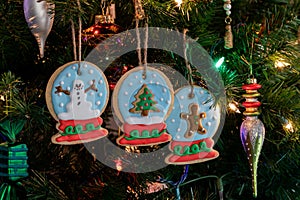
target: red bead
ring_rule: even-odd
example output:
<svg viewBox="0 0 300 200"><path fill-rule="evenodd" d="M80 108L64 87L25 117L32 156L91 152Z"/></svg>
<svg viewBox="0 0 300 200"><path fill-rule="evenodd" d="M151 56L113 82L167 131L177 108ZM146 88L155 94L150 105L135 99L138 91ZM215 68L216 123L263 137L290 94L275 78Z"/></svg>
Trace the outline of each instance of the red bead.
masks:
<svg viewBox="0 0 300 200"><path fill-rule="evenodd" d="M258 101L256 102L243 102L242 105L247 108L256 107L258 107L262 104Z"/></svg>
<svg viewBox="0 0 300 200"><path fill-rule="evenodd" d="M261 85L259 84L253 83L255 84L246 84L242 86L242 89L245 90L256 90L261 88Z"/></svg>

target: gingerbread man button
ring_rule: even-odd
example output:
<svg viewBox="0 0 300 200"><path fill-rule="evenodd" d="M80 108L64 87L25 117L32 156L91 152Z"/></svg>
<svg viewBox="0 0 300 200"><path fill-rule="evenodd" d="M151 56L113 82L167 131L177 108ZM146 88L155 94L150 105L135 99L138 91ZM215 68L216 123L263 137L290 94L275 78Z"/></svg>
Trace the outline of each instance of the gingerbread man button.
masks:
<svg viewBox="0 0 300 200"><path fill-rule="evenodd" d="M181 113L180 116L183 119L187 120L188 124L188 127L186 132L184 136L187 138L191 137L195 134L194 133L204 134L206 133L206 129L202 126L201 118L202 119L206 117L206 113L205 112L201 112L199 115L199 105L194 103L189 106L190 107L189 109L191 114L185 113Z"/></svg>

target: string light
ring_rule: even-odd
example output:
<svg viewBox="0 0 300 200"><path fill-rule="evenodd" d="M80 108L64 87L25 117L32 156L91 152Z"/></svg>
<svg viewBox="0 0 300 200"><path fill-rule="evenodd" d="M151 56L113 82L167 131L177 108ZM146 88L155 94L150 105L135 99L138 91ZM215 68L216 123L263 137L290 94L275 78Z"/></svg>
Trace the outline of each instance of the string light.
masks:
<svg viewBox="0 0 300 200"><path fill-rule="evenodd" d="M275 68L281 69L286 67L290 66L290 64L286 62L282 59L278 59L280 60L276 60L275 63Z"/></svg>
<svg viewBox="0 0 300 200"><path fill-rule="evenodd" d="M234 101L233 101L229 103L228 106L230 110L237 113L241 113L239 109L238 108L238 103Z"/></svg>
<svg viewBox="0 0 300 200"><path fill-rule="evenodd" d="M294 132L294 128L291 122L292 121L286 120L285 119L285 124L283 126L285 129L291 132Z"/></svg>
<svg viewBox="0 0 300 200"><path fill-rule="evenodd" d="M123 170L122 164L122 160L119 158L115 160L114 161L116 166L117 172L118 170L118 174L119 176L119 172Z"/></svg>
<svg viewBox="0 0 300 200"><path fill-rule="evenodd" d="M175 0L175 2L176 2L178 7L180 7L182 3L182 0Z"/></svg>
<svg viewBox="0 0 300 200"><path fill-rule="evenodd" d="M215 65L216 69L217 68L221 67L224 62L225 58L223 57L221 57L217 62Z"/></svg>

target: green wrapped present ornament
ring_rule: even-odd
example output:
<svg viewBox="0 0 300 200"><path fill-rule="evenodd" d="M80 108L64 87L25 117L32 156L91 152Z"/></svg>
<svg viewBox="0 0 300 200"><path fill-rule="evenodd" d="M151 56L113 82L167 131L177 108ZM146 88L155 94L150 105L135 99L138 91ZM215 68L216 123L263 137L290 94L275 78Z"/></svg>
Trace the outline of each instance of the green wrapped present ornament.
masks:
<svg viewBox="0 0 300 200"><path fill-rule="evenodd" d="M9 180L14 181L15 181L21 178L26 177L28 176L27 167L28 169L27 158L28 160L27 153L28 149L26 145L27 144L19 144L19 145L4 147L6 146L0 146L0 176L5 177Z"/></svg>
<svg viewBox="0 0 300 200"><path fill-rule="evenodd" d="M25 120L12 120L8 119L1 122L0 125L0 133L5 142L0 144L0 177L4 177L4 181L0 188L0 200L12 200L10 199L19 200L24 199L23 197L19 197L18 192L18 187L20 186L19 179L23 178L28 176L27 167L28 169L27 158L28 160L27 152L28 150L26 144L15 144L16 140L16 135L20 133L25 124Z"/></svg>

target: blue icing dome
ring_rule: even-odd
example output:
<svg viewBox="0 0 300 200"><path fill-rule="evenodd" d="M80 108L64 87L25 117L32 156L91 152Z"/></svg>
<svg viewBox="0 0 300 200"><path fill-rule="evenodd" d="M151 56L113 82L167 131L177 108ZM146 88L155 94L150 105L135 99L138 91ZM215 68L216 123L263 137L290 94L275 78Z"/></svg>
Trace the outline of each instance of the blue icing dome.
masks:
<svg viewBox="0 0 300 200"><path fill-rule="evenodd" d="M105 108L107 104L109 92L108 87L107 81L103 73L97 66L87 62L82 62L80 69L81 74L78 75L78 62L70 62L60 68L62 68L55 78L51 91L52 103L54 111L57 115L62 113L73 112L69 109L68 111L67 106L72 100L78 92L75 88L75 83L80 83L83 85L82 92L83 94L75 98L80 98L82 104L86 106L88 105L90 110L93 111L99 115ZM70 95L64 94L63 92L55 93L57 91L56 87L60 85L62 89L70 92ZM97 90L98 91L90 90L86 92L84 91L94 83Z"/></svg>
<svg viewBox="0 0 300 200"><path fill-rule="evenodd" d="M143 78L143 74L144 72L143 68L139 67L130 71L125 74L125 78L120 80L117 85L118 89L117 98L117 109L120 113L124 121L131 124L149 124L160 123L165 120L167 114L171 108L169 107L173 101L173 94L172 89L169 82L163 74L159 71L155 69L148 67L146 73L146 78ZM153 106L160 111L150 111L148 115L143 117L140 112L130 112L129 110L135 107L133 103L141 100L135 95L140 91L144 84L150 91L153 95L151 99L155 102Z"/></svg>
<svg viewBox="0 0 300 200"><path fill-rule="evenodd" d="M220 107L218 106L213 107L213 100L211 94L207 90L202 88L198 86L194 86L194 97L190 99L189 95L191 92L191 86L187 86L179 89L175 92L174 105L171 113L166 121L167 125L167 129L168 133L172 135L173 140L180 141L191 141L200 140L205 138L209 138L213 137L217 130L220 122ZM201 117L200 116L201 113L205 113L205 117L200 119L201 125L205 129L205 133L203 134L199 131L191 130L190 121L186 118L182 117L189 115L188 117L192 118L191 107L193 104L198 105L198 109L197 114L193 118ZM191 137L186 137L186 134L191 131L192 132Z"/></svg>

